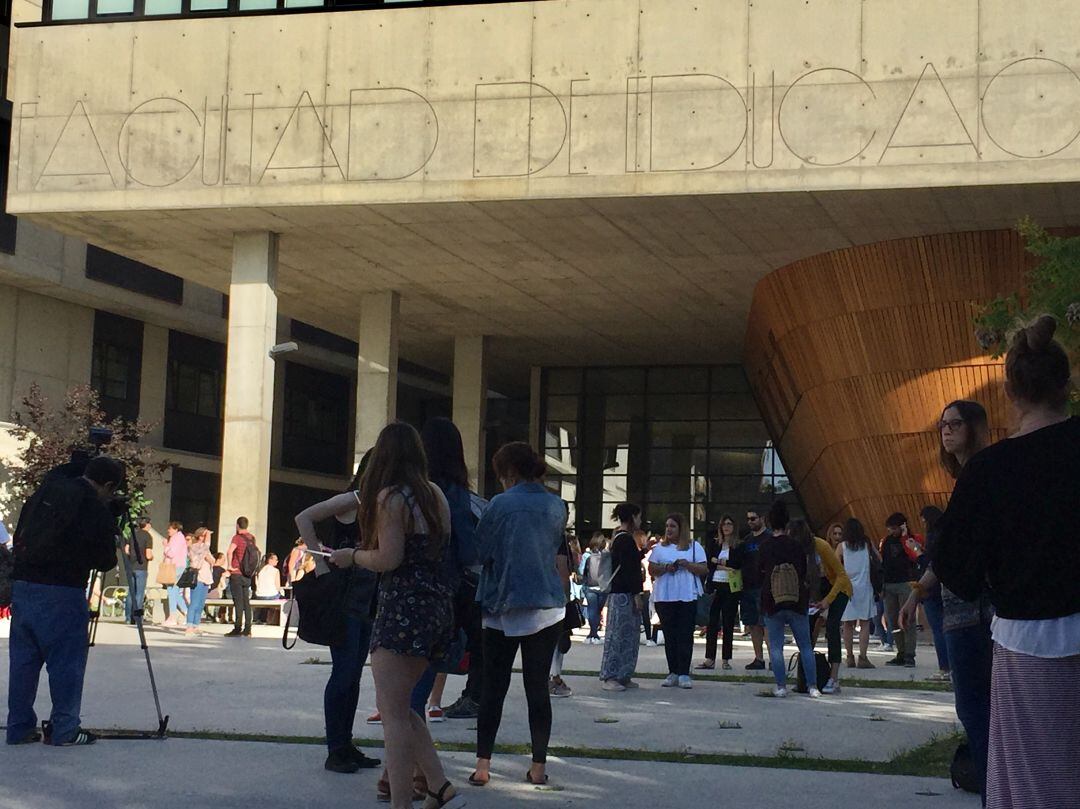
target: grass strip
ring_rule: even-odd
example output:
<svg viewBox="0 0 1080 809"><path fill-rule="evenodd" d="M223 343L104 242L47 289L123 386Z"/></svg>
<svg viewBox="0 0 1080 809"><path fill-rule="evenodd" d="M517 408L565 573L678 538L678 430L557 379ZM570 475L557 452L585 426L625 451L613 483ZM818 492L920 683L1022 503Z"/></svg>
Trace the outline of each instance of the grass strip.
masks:
<svg viewBox="0 0 1080 809"><path fill-rule="evenodd" d="M952 692L951 684L919 680L901 680L893 681L859 678L851 678L843 677L841 681L843 688L857 688L941 692ZM773 684L772 675L710 674L695 671L692 676L695 681L736 683ZM596 678L600 675L597 671L564 669L561 673L565 676L578 676ZM635 672L634 679L663 680L668 674ZM521 669L514 669L515 673L520 673Z"/></svg>
<svg viewBox="0 0 1080 809"><path fill-rule="evenodd" d="M697 753L609 748L554 746L548 752L555 757L623 761L632 761L806 770L816 771L933 777L947 777L953 754L963 735L957 731L935 736L922 745L899 753L889 760L882 762L857 759L832 759L794 754L766 756L745 754ZM324 745L324 737L252 734L206 731L174 731L169 734L173 738L291 744ZM504 755L530 755L530 746L526 744L497 744L494 752ZM473 743L437 742L436 747L441 751L470 753L476 751ZM356 744L361 747L378 748L384 745L380 739L357 739Z"/></svg>

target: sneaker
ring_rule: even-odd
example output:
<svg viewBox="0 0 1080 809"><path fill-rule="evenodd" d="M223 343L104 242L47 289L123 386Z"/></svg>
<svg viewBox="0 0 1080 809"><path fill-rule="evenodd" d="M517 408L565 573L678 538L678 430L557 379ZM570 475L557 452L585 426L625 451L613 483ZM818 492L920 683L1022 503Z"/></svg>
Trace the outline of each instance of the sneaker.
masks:
<svg viewBox="0 0 1080 809"><path fill-rule="evenodd" d="M360 769L371 769L379 767L382 763L380 759L370 757L354 746L350 745L346 751L349 757L357 764Z"/></svg>
<svg viewBox="0 0 1080 809"><path fill-rule="evenodd" d="M822 696L822 692L816 687L811 687L808 691L808 696L811 698L819 698Z"/></svg>
<svg viewBox="0 0 1080 809"><path fill-rule="evenodd" d="M638 682L628 679L621 684L628 690L641 688Z"/></svg>
<svg viewBox="0 0 1080 809"><path fill-rule="evenodd" d="M243 635L240 629L234 627L233 629L226 633L225 633L224 637L237 637Z"/></svg>
<svg viewBox="0 0 1080 809"><path fill-rule="evenodd" d="M879 651L890 653L895 653L896 649L894 644L890 643L882 643Z"/></svg>
<svg viewBox="0 0 1080 809"><path fill-rule="evenodd" d="M664 634L662 630L658 630L656 634L655 641L655 645L660 646L665 644L665 638Z"/></svg>
<svg viewBox="0 0 1080 809"><path fill-rule="evenodd" d="M359 763L354 760L347 749L339 749L329 753L324 763L324 769L328 771L344 774L351 774L357 772L360 768Z"/></svg>
<svg viewBox="0 0 1080 809"><path fill-rule="evenodd" d="M916 661L914 657L913 657L903 659L902 665L907 668L916 668Z"/></svg>
<svg viewBox="0 0 1080 809"><path fill-rule="evenodd" d="M596 636L591 638L586 641L591 645L603 645L604 641L600 637Z"/></svg>
<svg viewBox="0 0 1080 809"><path fill-rule="evenodd" d="M560 677L553 677L549 683L549 692L552 697L565 698L573 695L572 689L570 689Z"/></svg>
<svg viewBox="0 0 1080 809"><path fill-rule="evenodd" d="M934 682L951 682L951 672L947 671L940 671L930 675L927 679Z"/></svg>
<svg viewBox="0 0 1080 809"><path fill-rule="evenodd" d="M693 686L691 677L688 675L679 675L677 683L679 688L684 689L691 689Z"/></svg>
<svg viewBox="0 0 1080 809"><path fill-rule="evenodd" d="M621 692L627 690L626 686L620 683L616 680L611 679L603 681L602 690L612 692Z"/></svg>
<svg viewBox="0 0 1080 809"><path fill-rule="evenodd" d="M787 696L787 688L778 686L773 689L773 696L777 698L783 698Z"/></svg>
<svg viewBox="0 0 1080 809"><path fill-rule="evenodd" d="M821 691L822 694L831 695L842 693L840 685L830 678Z"/></svg>
<svg viewBox="0 0 1080 809"><path fill-rule="evenodd" d="M70 740L60 743L56 746L77 746L92 745L97 741L98 737L94 734L85 730L79 729Z"/></svg>
<svg viewBox="0 0 1080 809"><path fill-rule="evenodd" d="M656 641L652 639L646 639L645 644L646 647L655 647L658 645Z"/></svg>
<svg viewBox="0 0 1080 809"><path fill-rule="evenodd" d="M10 746L32 744L37 743L42 741L42 734L35 729L31 729L25 736L18 740L14 741L9 741L6 743Z"/></svg>
<svg viewBox="0 0 1080 809"><path fill-rule="evenodd" d="M445 715L443 709L437 705L428 706L427 713L427 718L430 723L440 723L445 721Z"/></svg>
<svg viewBox="0 0 1080 809"><path fill-rule="evenodd" d="M886 666L900 667L906 665L906 661L902 658L894 658L885 662ZM915 664L912 660L912 666Z"/></svg>
<svg viewBox="0 0 1080 809"><path fill-rule="evenodd" d="M729 660L724 660L722 663L722 669L730 671L733 668Z"/></svg>
<svg viewBox="0 0 1080 809"><path fill-rule="evenodd" d="M370 725L382 725L381 715L377 710L375 713L367 717L366 723Z"/></svg>
<svg viewBox="0 0 1080 809"><path fill-rule="evenodd" d="M764 670L766 667L764 661L761 659L756 659L745 666L745 670Z"/></svg>
<svg viewBox="0 0 1080 809"><path fill-rule="evenodd" d="M450 706L444 709L444 716L448 719L470 719L477 718L479 705L467 695L463 695Z"/></svg>
<svg viewBox="0 0 1080 809"><path fill-rule="evenodd" d="M661 687L676 687L679 682L679 676L675 674L669 674L666 678L661 684Z"/></svg>

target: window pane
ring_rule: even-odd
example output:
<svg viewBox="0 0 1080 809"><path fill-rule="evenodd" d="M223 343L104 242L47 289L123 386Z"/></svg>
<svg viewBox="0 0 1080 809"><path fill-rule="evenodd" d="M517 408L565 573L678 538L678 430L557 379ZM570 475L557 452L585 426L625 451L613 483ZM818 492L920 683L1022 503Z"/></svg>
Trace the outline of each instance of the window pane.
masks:
<svg viewBox="0 0 1080 809"><path fill-rule="evenodd" d="M145 0L145 15L172 15L181 13L181 0Z"/></svg>
<svg viewBox="0 0 1080 809"><path fill-rule="evenodd" d="M639 393L644 391L645 373L643 369L631 368L606 368L602 369L587 369L586 374L586 390L590 393Z"/></svg>
<svg viewBox="0 0 1080 809"><path fill-rule="evenodd" d="M679 449L654 449L649 452L649 473L653 475L689 474L692 470L702 475L706 470L707 452L701 448L681 448Z"/></svg>
<svg viewBox="0 0 1080 809"><path fill-rule="evenodd" d="M741 447L754 446L765 446L769 439L768 433L762 421L712 421L710 432L710 443L715 449L727 446Z"/></svg>
<svg viewBox="0 0 1080 809"><path fill-rule="evenodd" d="M549 395L566 394L576 394L581 392L581 379L582 373L581 369L575 368L564 369L554 368L545 370L546 391Z"/></svg>
<svg viewBox="0 0 1080 809"><path fill-rule="evenodd" d="M644 396L633 394L616 394L604 396L604 414L606 419L621 420L627 420L638 417L643 417L645 412L645 401Z"/></svg>
<svg viewBox="0 0 1080 809"><path fill-rule="evenodd" d="M708 392L709 376L709 369L705 367L688 367L684 368L653 368L649 370L648 388L649 394L702 393Z"/></svg>
<svg viewBox="0 0 1080 809"><path fill-rule="evenodd" d="M760 414L752 397L748 394L717 394L712 396L712 418L717 419L760 419Z"/></svg>
<svg viewBox="0 0 1080 809"><path fill-rule="evenodd" d="M577 444L577 421L560 421L558 422L548 422L545 426L545 446L550 448L559 447L575 447Z"/></svg>
<svg viewBox="0 0 1080 809"><path fill-rule="evenodd" d="M653 421L648 424L651 445L655 447L700 447L706 444L708 422L677 422Z"/></svg>
<svg viewBox="0 0 1080 809"><path fill-rule="evenodd" d="M134 10L134 0L98 0L97 5L97 12L99 15L112 14L131 14Z"/></svg>
<svg viewBox="0 0 1080 809"><path fill-rule="evenodd" d="M650 394L648 401L649 417L655 419L690 420L704 420L708 418L708 398L706 394L694 395L660 395Z"/></svg>
<svg viewBox="0 0 1080 809"><path fill-rule="evenodd" d="M273 9L277 7L277 0L240 0L239 5L239 10L242 11Z"/></svg>
<svg viewBox="0 0 1080 809"><path fill-rule="evenodd" d="M285 0L285 7L288 8L311 7L324 5L323 0Z"/></svg>
<svg viewBox="0 0 1080 809"><path fill-rule="evenodd" d="M191 5L190 7L192 11L201 11L226 10L228 5L227 0L191 0Z"/></svg>
<svg viewBox="0 0 1080 809"><path fill-rule="evenodd" d="M89 12L89 0L54 0L52 6L52 20L83 19L88 18Z"/></svg>
<svg viewBox="0 0 1080 809"><path fill-rule="evenodd" d="M546 404L546 418L550 421L575 421L578 417L578 405L579 399L575 396L548 396Z"/></svg>
<svg viewBox="0 0 1080 809"><path fill-rule="evenodd" d="M714 393L733 392L745 392L749 390L748 385L743 369L738 366L719 366L712 369L712 389Z"/></svg>
<svg viewBox="0 0 1080 809"><path fill-rule="evenodd" d="M762 474L764 447L757 448L729 448L711 451L709 461L709 474L714 475L758 475Z"/></svg>

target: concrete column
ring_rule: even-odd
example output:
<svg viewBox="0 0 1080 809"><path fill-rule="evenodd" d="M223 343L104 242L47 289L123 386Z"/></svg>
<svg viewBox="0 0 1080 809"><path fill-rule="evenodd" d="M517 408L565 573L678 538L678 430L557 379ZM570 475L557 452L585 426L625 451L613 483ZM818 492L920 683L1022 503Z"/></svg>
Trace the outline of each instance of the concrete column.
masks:
<svg viewBox="0 0 1080 809"><path fill-rule="evenodd" d="M368 449L373 447L381 430L396 417L398 346L400 299L397 292L381 292L366 295L362 298L359 324L355 438L354 445L354 470Z"/></svg>
<svg viewBox="0 0 1080 809"><path fill-rule="evenodd" d="M169 329L144 322L143 333L139 420L153 424L153 428L144 441L153 447L160 456L166 454L162 451L165 410L167 374ZM171 517L171 470L168 470L163 480L149 484L143 494L152 502L147 512L156 530L163 533ZM156 582L156 572L163 555L163 549L155 544L153 548L154 558L148 565L148 582Z"/></svg>
<svg viewBox="0 0 1080 809"><path fill-rule="evenodd" d="M277 235L269 232L251 232L234 234L233 258L228 325L224 424L218 540L224 546L232 535L236 518L245 515L261 549L265 551L268 509L275 370L269 351L276 341L277 305L275 286L277 263Z"/></svg>
<svg viewBox="0 0 1080 809"><path fill-rule="evenodd" d="M487 377L485 364L486 338L481 336L455 336L452 390L452 419L462 435L465 459L471 483L476 492L483 495L485 472L485 437L487 390Z"/></svg>
<svg viewBox="0 0 1080 809"><path fill-rule="evenodd" d="M542 369L536 365L530 368L530 399L529 422L529 443L537 453L542 455L544 451L543 440L541 433L541 391Z"/></svg>

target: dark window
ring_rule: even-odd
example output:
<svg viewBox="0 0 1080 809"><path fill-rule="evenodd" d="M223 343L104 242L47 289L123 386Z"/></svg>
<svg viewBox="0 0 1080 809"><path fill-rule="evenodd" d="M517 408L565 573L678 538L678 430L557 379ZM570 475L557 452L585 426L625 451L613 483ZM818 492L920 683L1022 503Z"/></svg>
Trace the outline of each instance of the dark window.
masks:
<svg viewBox="0 0 1080 809"><path fill-rule="evenodd" d="M190 534L200 526L209 528L213 532L212 547L223 552L232 536L218 537L219 500L221 480L219 475L211 473L175 467L172 472L171 501L170 506L170 520L177 520L182 523L185 533Z"/></svg>
<svg viewBox="0 0 1080 809"><path fill-rule="evenodd" d="M85 274L87 278L178 305L183 303L183 279L177 276L159 270L137 261L119 255L93 245L88 245L87 249Z"/></svg>
<svg viewBox="0 0 1080 809"><path fill-rule="evenodd" d="M9 164L9 151L11 131L11 124L10 117L5 117L0 123L0 251L10 254L14 254L16 249L17 225L16 217L6 213L7 179ZM6 81L6 67L7 61L5 57L4 62L4 81Z"/></svg>
<svg viewBox="0 0 1080 809"><path fill-rule="evenodd" d="M348 377L315 369L294 363L285 363L284 424L282 463L287 467L334 474L345 474L348 470L349 445L350 381Z"/></svg>
<svg viewBox="0 0 1080 809"><path fill-rule="evenodd" d="M171 331L169 337L169 350L166 385L166 405L164 431L164 443L166 447L220 456L222 438L225 361L225 345L180 332Z"/></svg>
<svg viewBox="0 0 1080 809"><path fill-rule="evenodd" d="M424 425L429 419L437 417L452 417L451 397L436 392L399 382L397 386L397 419L413 425L417 430L422 430Z"/></svg>
<svg viewBox="0 0 1080 809"><path fill-rule="evenodd" d="M356 357L359 349L356 342L298 320L293 319L291 322L290 333L293 339L299 341L352 357Z"/></svg>
<svg viewBox="0 0 1080 809"><path fill-rule="evenodd" d="M95 315L91 384L99 395L102 408L110 418L121 417L128 420L136 420L139 414L143 332L143 322L103 312L97 311Z"/></svg>
<svg viewBox="0 0 1080 809"><path fill-rule="evenodd" d="M347 483L343 481L340 490L327 490L274 482L270 484L268 499L268 525L266 537L256 537L257 543L264 552L273 552L277 554L280 562L284 560L293 546L297 535L297 531L294 518L299 512L344 490ZM322 521L316 524L316 532L321 540L328 543L332 538L332 519Z"/></svg>

